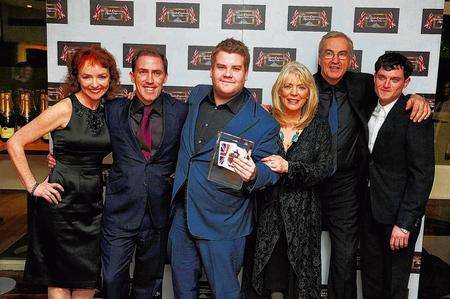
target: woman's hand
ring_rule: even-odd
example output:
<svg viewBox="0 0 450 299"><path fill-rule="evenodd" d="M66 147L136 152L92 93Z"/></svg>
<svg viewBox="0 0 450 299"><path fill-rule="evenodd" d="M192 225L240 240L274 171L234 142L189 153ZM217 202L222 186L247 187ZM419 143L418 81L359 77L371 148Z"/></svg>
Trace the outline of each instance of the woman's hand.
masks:
<svg viewBox="0 0 450 299"><path fill-rule="evenodd" d="M56 183L49 183L48 180L48 176L44 181L37 186L32 195L38 197L43 197L48 203L53 204L58 204L60 203L62 199L60 193L60 192L64 192L64 189L60 184Z"/></svg>
<svg viewBox="0 0 450 299"><path fill-rule="evenodd" d="M287 173L288 171L288 162L280 156L278 155L271 155L260 160L273 171L279 173Z"/></svg>

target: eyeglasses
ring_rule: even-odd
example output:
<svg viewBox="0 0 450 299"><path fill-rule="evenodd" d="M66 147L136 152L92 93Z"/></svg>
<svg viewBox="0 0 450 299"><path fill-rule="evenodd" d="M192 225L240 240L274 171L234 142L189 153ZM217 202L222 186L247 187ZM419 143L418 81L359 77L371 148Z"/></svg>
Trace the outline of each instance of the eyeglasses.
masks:
<svg viewBox="0 0 450 299"><path fill-rule="evenodd" d="M334 53L334 52L330 50L327 50L322 53L322 57L326 59L333 59L335 55L336 56L341 60L344 60L348 58L349 57L349 53L346 51L341 51L337 53Z"/></svg>

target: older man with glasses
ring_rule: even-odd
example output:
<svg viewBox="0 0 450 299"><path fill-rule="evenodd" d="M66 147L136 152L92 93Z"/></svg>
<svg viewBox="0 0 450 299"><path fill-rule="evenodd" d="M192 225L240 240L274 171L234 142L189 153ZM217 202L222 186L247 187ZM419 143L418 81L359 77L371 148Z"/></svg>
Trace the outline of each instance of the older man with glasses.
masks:
<svg viewBox="0 0 450 299"><path fill-rule="evenodd" d="M318 112L323 118L328 120L332 131L333 145L332 149L336 154L332 176L320 187L320 194L322 205L322 216L323 224L330 233L331 245L331 253L330 268L328 280L328 292L329 298L356 298L356 256L359 228L358 221L361 192L367 185L367 159L368 155L367 138L368 109L378 100L374 90L373 76L369 74L349 72L348 68L350 64L353 48L353 42L348 36L341 32L332 31L323 36L319 45L319 61L320 69L315 78L319 91L319 108ZM410 118L414 121L421 121L431 114L429 106L422 97L415 95L408 102L406 109L412 109Z"/></svg>

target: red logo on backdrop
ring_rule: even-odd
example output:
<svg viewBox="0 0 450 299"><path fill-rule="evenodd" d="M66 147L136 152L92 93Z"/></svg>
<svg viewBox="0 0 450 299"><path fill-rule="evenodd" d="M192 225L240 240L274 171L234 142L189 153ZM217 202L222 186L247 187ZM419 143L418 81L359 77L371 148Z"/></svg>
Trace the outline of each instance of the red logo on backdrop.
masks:
<svg viewBox="0 0 450 299"><path fill-rule="evenodd" d="M354 32L381 33L398 33L399 13L400 9L396 8L369 8L355 7L354 26Z"/></svg>
<svg viewBox="0 0 450 299"><path fill-rule="evenodd" d="M388 29L392 29L397 26L396 25L393 14L390 12L386 14L370 14L364 11L361 14L357 23L358 28L364 28L368 26L368 24L384 24L381 26Z"/></svg>
<svg viewBox="0 0 450 299"><path fill-rule="evenodd" d="M330 24L329 23L326 11L316 12L300 12L297 8L294 12L292 17L290 21L290 25L293 27L297 27L298 24L304 24L308 22L312 22L316 27L326 27Z"/></svg>
<svg viewBox="0 0 450 299"><path fill-rule="evenodd" d="M251 10L238 10L230 8L229 8L225 19L224 22L229 25L237 24L241 24L243 21L245 19L250 21L250 24L257 26L263 24L263 19L261 15L261 13L259 9Z"/></svg>
<svg viewBox="0 0 450 299"><path fill-rule="evenodd" d="M115 17L114 18L123 22L126 22L132 19L130 15L130 13L127 6L105 6L98 4L97 3L93 17L93 19L97 21L101 21L107 19L111 16Z"/></svg>
<svg viewBox="0 0 450 299"><path fill-rule="evenodd" d="M443 10L441 9L423 9L422 20L422 24L421 33L424 34L441 34L442 32L444 14L443 16Z"/></svg>
<svg viewBox="0 0 450 299"><path fill-rule="evenodd" d="M186 23L195 24L197 21L196 15L193 7L187 8L173 8L169 9L165 6L163 6L161 10L161 13L158 19L160 23L165 23L171 21L172 18L176 18L176 17L180 18L180 22L182 23Z"/></svg>
<svg viewBox="0 0 450 299"><path fill-rule="evenodd" d="M203 51L201 52L197 49L195 49L192 56L190 63L195 66L201 64L209 63L209 66L211 61L211 56L212 52L210 51Z"/></svg>
<svg viewBox="0 0 450 299"><path fill-rule="evenodd" d="M46 6L47 18L53 18L51 19L61 20L65 18L66 16L63 8L61 2L58 2L54 4L49 4L49 2Z"/></svg>
<svg viewBox="0 0 450 299"><path fill-rule="evenodd" d="M261 67L262 67L270 62L283 65L291 61L290 53L289 52L283 53L265 53L261 50L258 55L258 57L255 63L256 66Z"/></svg>
<svg viewBox="0 0 450 299"><path fill-rule="evenodd" d="M413 76L427 76L429 67L430 52L407 51L394 51L403 55L412 63L413 67L412 77ZM393 52L393 51L386 51L386 53Z"/></svg>
<svg viewBox="0 0 450 299"><path fill-rule="evenodd" d="M131 47L130 47L126 55L125 60L128 64L131 64L136 51L135 48Z"/></svg>
<svg viewBox="0 0 450 299"><path fill-rule="evenodd" d="M356 54L352 54L350 64L350 68L353 69L358 69L360 68L360 64L359 66L357 59Z"/></svg>

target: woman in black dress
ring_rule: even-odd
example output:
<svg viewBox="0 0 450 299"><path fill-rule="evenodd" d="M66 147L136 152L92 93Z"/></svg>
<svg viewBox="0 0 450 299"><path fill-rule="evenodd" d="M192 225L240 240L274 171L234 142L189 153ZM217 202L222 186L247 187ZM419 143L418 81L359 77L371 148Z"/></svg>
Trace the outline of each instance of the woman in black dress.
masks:
<svg viewBox="0 0 450 299"><path fill-rule="evenodd" d="M66 81L66 94L71 94L49 108L31 122L16 132L7 145L9 155L19 174L20 180L32 196L29 200L29 248L24 276L25 280L47 286L49 298L93 298L100 274L100 224L102 208L101 164L104 157L110 152L109 135L105 122L102 99L116 97L119 90L119 75L114 58L110 53L99 47L90 47L77 50L68 64L68 75ZM24 151L24 146L34 141L50 131L53 142L53 154L57 161L56 166L44 182L37 182L30 169Z"/></svg>
<svg viewBox="0 0 450 299"><path fill-rule="evenodd" d="M319 290L321 283L321 261L320 256L321 226L320 203L316 191L321 181L331 173L333 166L333 156L331 152L331 134L328 124L317 116L318 96L313 77L306 67L297 62L290 62L283 67L272 89L273 115L280 124L280 155L271 155L262 161L274 171L283 174L276 186L265 192L264 206L260 212L256 232L256 241L252 279L253 286L260 297L283 298L319 298Z"/></svg>

